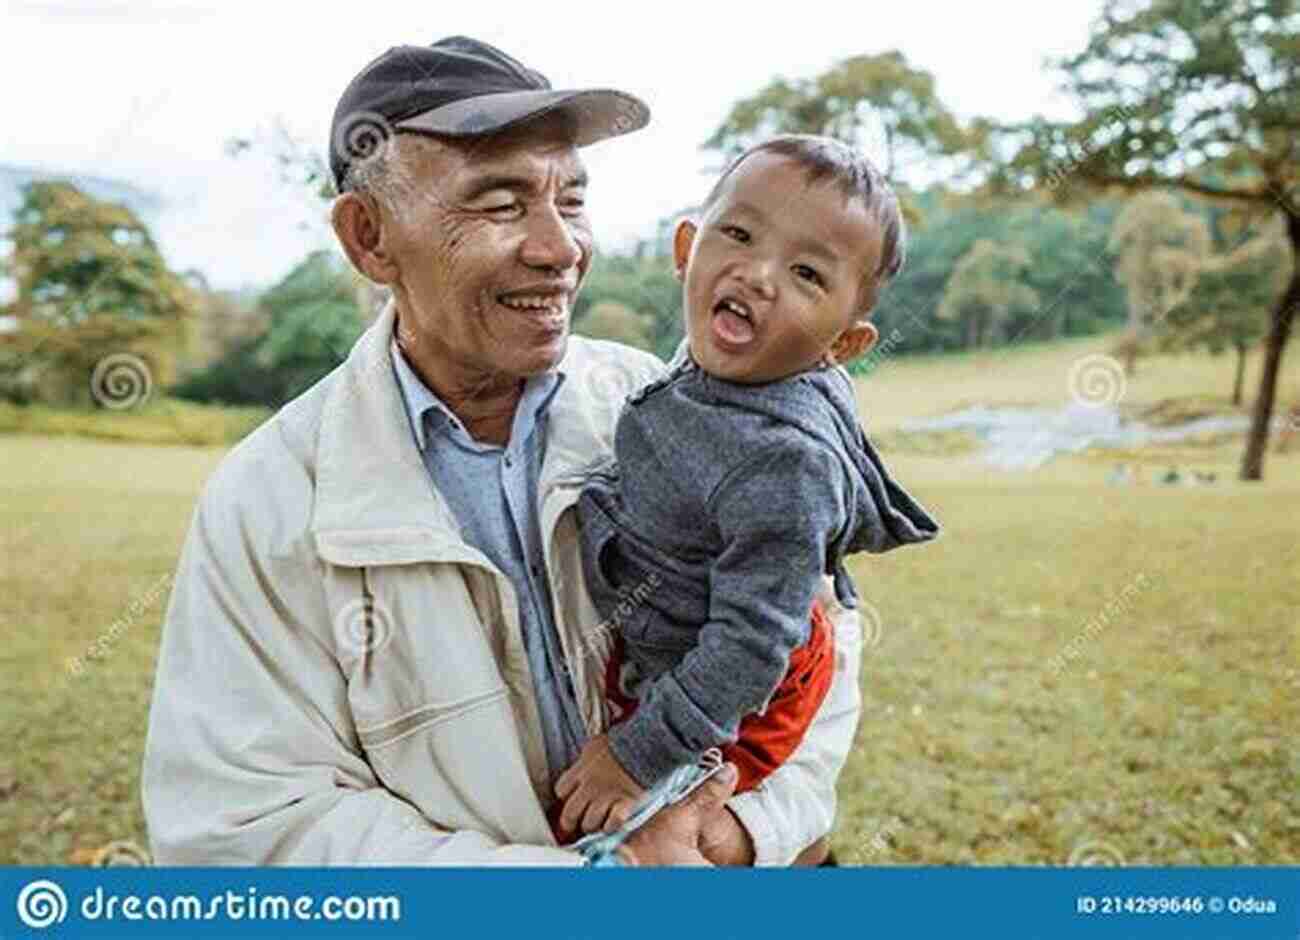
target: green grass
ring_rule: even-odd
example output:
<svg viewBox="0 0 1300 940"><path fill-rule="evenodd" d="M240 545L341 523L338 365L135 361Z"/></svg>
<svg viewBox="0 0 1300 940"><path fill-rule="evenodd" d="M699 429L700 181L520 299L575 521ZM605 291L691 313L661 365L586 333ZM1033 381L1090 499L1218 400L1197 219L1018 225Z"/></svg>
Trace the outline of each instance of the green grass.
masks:
<svg viewBox="0 0 1300 940"><path fill-rule="evenodd" d="M853 569L876 630L863 659L864 709L853 754L841 780L836 848L843 861L864 864L1058 864L1091 842L1133 864L1298 864L1300 855L1300 547L1295 521L1300 503L1300 453L1270 453L1263 485L1233 480L1241 442L1229 440L1142 453L1142 459L1220 471L1220 484L1203 488L1107 487L1113 452L1059 459L1033 474L990 471L966 446L886 453L893 470L942 520L946 534L932 545L854 561ZM116 839L145 840L138 795L139 764L165 594L198 488L225 451L222 447L159 446L20 434L0 436L0 679L6 692L0 719L0 863L51 864ZM1059 402L1071 361L1094 348L1082 342L1007 354L1000 367L896 360L861 385L864 405L887 430L909 417L941 413L962 402ZM1125 398L1133 408L1199 395L1222 400L1229 361L1168 356L1142 365ZM116 635L75 677L65 667L100 638ZM1300 391L1298 356L1288 358L1283 403Z"/></svg>
<svg viewBox="0 0 1300 940"><path fill-rule="evenodd" d="M271 413L268 409L256 407L239 408L205 405L174 399L150 400L136 409L117 411L99 409L81 410L59 409L41 405L19 406L0 401L0 433L10 433L77 436L134 443L156 444L215 445L233 444L259 426Z"/></svg>

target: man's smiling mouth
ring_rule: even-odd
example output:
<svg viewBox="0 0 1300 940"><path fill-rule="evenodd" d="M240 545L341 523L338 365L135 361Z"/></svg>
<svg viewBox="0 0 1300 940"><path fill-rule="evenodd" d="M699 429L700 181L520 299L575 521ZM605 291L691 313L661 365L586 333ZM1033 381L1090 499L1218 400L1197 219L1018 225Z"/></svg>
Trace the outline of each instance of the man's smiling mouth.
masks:
<svg viewBox="0 0 1300 940"><path fill-rule="evenodd" d="M516 310L558 313L567 309L567 294L516 294L498 296L498 301L503 305Z"/></svg>

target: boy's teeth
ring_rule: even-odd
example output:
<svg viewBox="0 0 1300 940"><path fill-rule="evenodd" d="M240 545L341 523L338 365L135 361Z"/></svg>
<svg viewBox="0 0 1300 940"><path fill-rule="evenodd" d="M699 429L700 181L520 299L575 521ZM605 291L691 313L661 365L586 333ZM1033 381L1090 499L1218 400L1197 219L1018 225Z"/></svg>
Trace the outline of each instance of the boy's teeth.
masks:
<svg viewBox="0 0 1300 940"><path fill-rule="evenodd" d="M749 313L743 308L729 299L723 299L722 304L723 308L728 310L746 319L750 317Z"/></svg>

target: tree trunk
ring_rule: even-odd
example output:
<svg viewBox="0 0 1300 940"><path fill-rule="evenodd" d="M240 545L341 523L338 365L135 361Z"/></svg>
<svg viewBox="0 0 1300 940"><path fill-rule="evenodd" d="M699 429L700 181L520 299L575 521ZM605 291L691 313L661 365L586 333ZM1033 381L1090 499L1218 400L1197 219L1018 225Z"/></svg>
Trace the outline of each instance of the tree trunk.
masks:
<svg viewBox="0 0 1300 940"><path fill-rule="evenodd" d="M966 348L974 348L976 345L978 325L978 314L973 311L967 314L966 323Z"/></svg>
<svg viewBox="0 0 1300 940"><path fill-rule="evenodd" d="M1234 383L1232 398L1232 404L1238 407L1241 403L1242 397L1246 348L1245 344L1236 344L1235 349L1237 354Z"/></svg>
<svg viewBox="0 0 1300 940"><path fill-rule="evenodd" d="M1263 462L1273 413L1277 382L1284 348L1289 337L1296 310L1300 303L1300 213L1287 211L1287 229L1293 257L1293 275L1287 290L1273 313L1269 333L1266 340L1258 393L1255 401L1251 427L1239 477L1245 481L1257 481L1263 479Z"/></svg>

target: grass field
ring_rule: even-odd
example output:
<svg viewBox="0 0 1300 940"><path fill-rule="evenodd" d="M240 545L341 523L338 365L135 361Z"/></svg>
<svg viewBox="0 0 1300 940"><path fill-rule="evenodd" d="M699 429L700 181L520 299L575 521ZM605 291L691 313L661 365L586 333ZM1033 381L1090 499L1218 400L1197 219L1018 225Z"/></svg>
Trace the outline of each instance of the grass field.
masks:
<svg viewBox="0 0 1300 940"><path fill-rule="evenodd" d="M1060 458L1034 474L994 472L973 456L922 456L907 450L886 453L897 476L937 513L947 531L935 544L854 563L868 625L859 742L841 781L836 849L844 861L865 864L1064 864L1072 855L1131 864L1300 864L1300 537L1300 454L1269 454L1266 484L1234 482L1240 440L1142 455L1222 471L1218 486L1195 488L1105 486L1111 455ZM223 448L126 444L67 437L0 435L0 673L6 694L0 724L0 863L64 863L114 839L145 840L138 797L139 765L159 626L173 567L199 485L223 454ZM1104 345L1096 340L947 360L891 360L861 386L870 427L887 431L910 417L933 415L969 403L1064 403L1070 364ZM1227 359L1165 357L1142 365L1123 402L1133 408L1191 396L1224 397L1231 371ZM1290 356L1282 401L1300 398L1300 357Z"/></svg>

